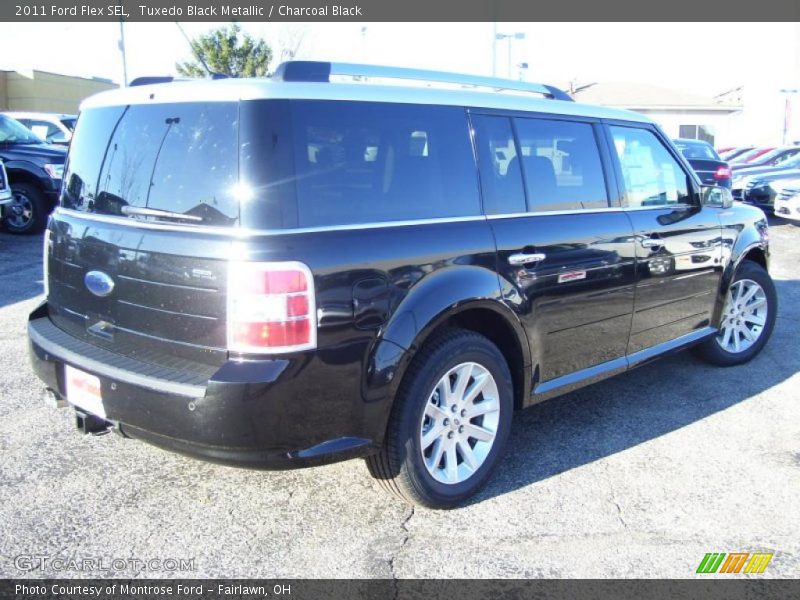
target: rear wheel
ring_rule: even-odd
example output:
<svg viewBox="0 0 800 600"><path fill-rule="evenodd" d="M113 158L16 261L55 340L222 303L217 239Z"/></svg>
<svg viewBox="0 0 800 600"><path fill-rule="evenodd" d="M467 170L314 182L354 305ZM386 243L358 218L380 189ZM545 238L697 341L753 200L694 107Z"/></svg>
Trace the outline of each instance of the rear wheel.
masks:
<svg viewBox="0 0 800 600"><path fill-rule="evenodd" d="M405 501L435 508L448 508L463 502L485 484L502 452L508 436L513 408L513 389L510 372L503 356L493 343L479 334L461 330L453 330L440 335L425 345L415 359L401 385L391 417L384 445L379 454L368 458L369 471L389 490Z"/></svg>
<svg viewBox="0 0 800 600"><path fill-rule="evenodd" d="M11 187L13 199L11 203L4 206L3 211L5 225L9 232L17 234L31 234L40 232L46 224L48 213L47 206L42 192L33 185L26 183L13 183Z"/></svg>
<svg viewBox="0 0 800 600"><path fill-rule="evenodd" d="M721 366L733 366L747 362L756 356L768 341L774 326L777 310L777 296L773 281L765 269L752 261L744 261L739 267L728 291L722 315L719 334L715 337L707 341L698 348L700 356L708 362Z"/></svg>

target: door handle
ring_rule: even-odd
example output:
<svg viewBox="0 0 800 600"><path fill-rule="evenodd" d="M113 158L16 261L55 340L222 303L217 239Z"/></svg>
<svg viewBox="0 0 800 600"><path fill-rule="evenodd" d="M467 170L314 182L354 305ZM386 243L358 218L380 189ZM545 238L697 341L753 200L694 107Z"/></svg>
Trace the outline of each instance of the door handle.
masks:
<svg viewBox="0 0 800 600"><path fill-rule="evenodd" d="M653 238L648 238L641 241L642 246L646 248L658 248L664 245L663 241L659 239Z"/></svg>
<svg viewBox="0 0 800 600"><path fill-rule="evenodd" d="M531 253L529 254L513 254L508 257L508 261L511 265L515 265L519 266L542 261L547 257L544 253Z"/></svg>

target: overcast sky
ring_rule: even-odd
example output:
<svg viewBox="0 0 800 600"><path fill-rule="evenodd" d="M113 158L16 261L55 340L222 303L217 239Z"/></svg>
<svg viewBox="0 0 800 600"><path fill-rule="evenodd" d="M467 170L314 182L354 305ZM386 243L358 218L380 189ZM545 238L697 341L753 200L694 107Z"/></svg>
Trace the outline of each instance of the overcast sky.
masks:
<svg viewBox="0 0 800 600"><path fill-rule="evenodd" d="M709 24L500 23L496 29L502 33L524 32L526 39L513 42L512 63L528 62L525 79L563 85L572 80L582 83L601 81L642 81L710 96L744 84L774 87L800 87L800 24L715 23ZM493 23L372 23L289 24L245 23L242 28L277 47L285 38L304 34L298 58L371 63L455 71L487 75L492 73ZM119 23L27 24L2 23L0 27L0 68L14 70L37 69L82 76L97 76L122 81L121 55L118 49ZM191 58L188 46L174 23L125 23L125 32L129 79L143 75L174 74L175 61ZM497 43L497 75L507 75L507 42ZM183 23L189 37L199 34L215 26L207 23ZM511 75L516 78L519 72L514 68Z"/></svg>

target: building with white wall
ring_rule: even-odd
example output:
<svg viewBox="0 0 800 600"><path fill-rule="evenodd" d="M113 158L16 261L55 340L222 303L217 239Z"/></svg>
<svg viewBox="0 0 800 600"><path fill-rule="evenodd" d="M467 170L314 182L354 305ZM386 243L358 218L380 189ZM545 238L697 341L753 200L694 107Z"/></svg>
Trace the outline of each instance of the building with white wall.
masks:
<svg viewBox="0 0 800 600"><path fill-rule="evenodd" d="M735 130L736 116L743 112L743 107L729 102L723 102L697 94L683 92L644 83L604 82L572 87L571 93L576 101L627 109L636 111L647 115L659 124L668 136L675 138L681 137L706 140L716 146L744 144L736 139L739 133Z"/></svg>

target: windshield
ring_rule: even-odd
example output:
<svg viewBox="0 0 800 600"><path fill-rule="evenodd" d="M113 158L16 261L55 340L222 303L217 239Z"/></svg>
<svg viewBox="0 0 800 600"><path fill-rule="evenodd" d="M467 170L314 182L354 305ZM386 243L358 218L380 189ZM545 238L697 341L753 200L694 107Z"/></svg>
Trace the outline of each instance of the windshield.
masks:
<svg viewBox="0 0 800 600"><path fill-rule="evenodd" d="M44 142L39 138L33 132L17 121L4 115L0 115L0 143L40 144Z"/></svg>
<svg viewBox="0 0 800 600"><path fill-rule="evenodd" d="M784 168L791 169L800 168L800 155L793 155L780 162L781 167Z"/></svg>
<svg viewBox="0 0 800 600"><path fill-rule="evenodd" d="M756 159L760 162L769 163L777 159L779 163L780 159L777 158L787 149L783 148L777 148L763 154Z"/></svg>
<svg viewBox="0 0 800 600"><path fill-rule="evenodd" d="M783 167L789 167L789 163L790 163L796 159L800 153L800 147L796 151L792 152L790 151L774 160L774 165L780 165Z"/></svg>
<svg viewBox="0 0 800 600"><path fill-rule="evenodd" d="M734 158L736 159L732 162L740 163L744 163L750 160L757 158L760 160L765 154L764 150L761 148L755 148L746 151L739 155Z"/></svg>

